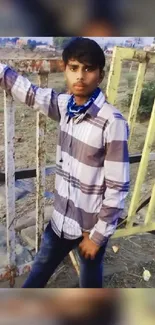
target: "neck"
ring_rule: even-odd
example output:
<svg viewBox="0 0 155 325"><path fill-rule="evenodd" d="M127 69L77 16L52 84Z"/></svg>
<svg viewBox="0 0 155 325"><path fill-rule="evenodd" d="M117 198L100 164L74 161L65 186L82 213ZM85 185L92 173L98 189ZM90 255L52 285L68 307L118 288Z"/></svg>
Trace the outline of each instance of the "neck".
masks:
<svg viewBox="0 0 155 325"><path fill-rule="evenodd" d="M89 97L84 97L74 96L75 101L77 106L79 106L84 105L87 101Z"/></svg>

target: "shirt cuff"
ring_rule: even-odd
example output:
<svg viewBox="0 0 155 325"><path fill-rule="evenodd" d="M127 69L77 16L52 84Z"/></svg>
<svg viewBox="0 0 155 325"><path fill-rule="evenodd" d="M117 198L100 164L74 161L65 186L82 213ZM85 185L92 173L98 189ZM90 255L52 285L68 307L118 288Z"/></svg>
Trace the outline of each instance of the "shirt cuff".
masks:
<svg viewBox="0 0 155 325"><path fill-rule="evenodd" d="M2 78L5 70L7 67L7 65L0 63L0 78Z"/></svg>
<svg viewBox="0 0 155 325"><path fill-rule="evenodd" d="M98 221L92 229L90 233L89 238L90 239L94 242L99 246L102 246L111 236L115 231L117 226L118 219L116 219L113 223L109 224L106 224L108 223L100 219Z"/></svg>
<svg viewBox="0 0 155 325"><path fill-rule="evenodd" d="M103 244L107 242L108 238L109 237L106 237L100 233L96 230L93 229L90 233L89 238L91 240L98 246L102 246Z"/></svg>

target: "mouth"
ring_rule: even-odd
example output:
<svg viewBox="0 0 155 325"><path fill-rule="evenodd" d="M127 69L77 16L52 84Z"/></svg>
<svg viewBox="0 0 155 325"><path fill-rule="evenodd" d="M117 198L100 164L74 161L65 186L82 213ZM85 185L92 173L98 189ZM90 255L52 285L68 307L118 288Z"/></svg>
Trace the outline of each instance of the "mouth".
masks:
<svg viewBox="0 0 155 325"><path fill-rule="evenodd" d="M84 89L85 87L85 85L81 83L76 83L78 84L74 84L74 88L80 89Z"/></svg>

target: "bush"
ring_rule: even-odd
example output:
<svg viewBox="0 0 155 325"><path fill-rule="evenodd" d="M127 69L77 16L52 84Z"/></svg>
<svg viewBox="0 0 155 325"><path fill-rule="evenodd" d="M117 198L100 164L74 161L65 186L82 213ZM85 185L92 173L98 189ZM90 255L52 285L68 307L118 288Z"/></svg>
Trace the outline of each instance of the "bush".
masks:
<svg viewBox="0 0 155 325"><path fill-rule="evenodd" d="M128 85L128 88L132 88L134 80L135 80L135 74L134 74L130 72L130 73L127 74L126 77Z"/></svg>
<svg viewBox="0 0 155 325"><path fill-rule="evenodd" d="M155 97L155 82L153 81L149 81L151 82L144 83L144 86L142 92L139 106L138 111L138 116L141 117L145 118L149 118L151 114L154 101ZM130 92L128 95L127 101L126 103L129 108L131 103L132 98L132 94Z"/></svg>

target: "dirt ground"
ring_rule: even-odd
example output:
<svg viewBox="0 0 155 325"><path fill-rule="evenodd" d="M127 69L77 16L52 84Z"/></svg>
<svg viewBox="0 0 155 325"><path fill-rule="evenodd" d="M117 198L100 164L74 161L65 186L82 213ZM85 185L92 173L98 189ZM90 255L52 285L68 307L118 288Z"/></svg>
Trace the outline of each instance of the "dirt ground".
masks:
<svg viewBox="0 0 155 325"><path fill-rule="evenodd" d="M115 269L116 263L118 266L113 273L105 275L104 287L155 287L155 271L154 273L155 262L153 257L154 245L154 238L152 234L148 241L148 236L144 235L141 236L135 236L127 239L121 239L117 240L118 245L123 249L125 247L123 254L120 254L119 261L119 266L117 260L118 255L113 252L106 254L105 261L105 266L111 261L111 270ZM16 169L23 168L35 168L36 158L36 114L30 109L16 101L15 105L16 109L15 117L16 121L15 130L15 159ZM50 287L57 287L78 286L78 279L68 257L58 271L50 283ZM57 135L57 123L47 118L46 148L46 164L50 165L55 163L55 159ZM148 125L148 120L142 123L138 122L136 123L130 151L131 154L142 152ZM126 118L128 117L128 109L124 104L124 99L126 98L128 91L133 89L128 87L127 76L129 70L124 68L122 74L118 91L117 106ZM16 202L16 217L19 218L35 208L35 195L30 193L27 197ZM141 191L141 198L143 199L150 193L155 177L155 164L152 160L149 164L146 178ZM63 73L52 73L49 78L49 87L53 87L58 91L63 91L65 88L65 83L63 77ZM0 148L4 149L4 123L3 100L3 94L0 90ZM138 169L138 163L131 165L131 189L126 203L125 214L128 209ZM48 176L46 179L46 191L54 191L54 176ZM144 268L149 269L152 275L152 282L145 282L142 278L142 272ZM135 256L135 264L132 258L137 248L141 251L141 258L137 264ZM4 172L4 150L0 150L0 169ZM125 255L128 260L128 271L125 269L121 269ZM142 221L145 214L146 208L137 215L138 222ZM0 210L1 223L6 224L5 211ZM154 79L154 74L150 70L146 75L146 80L150 80ZM29 79L34 83L38 83L37 77L29 74ZM107 77L101 86L104 90L106 85ZM53 201L47 198L45 204L49 204ZM146 262L146 255L150 253L150 259ZM137 244L133 245L133 241L140 241ZM151 150L155 152L155 145ZM145 247L145 251L143 254L143 244ZM131 72L136 76L136 71ZM111 250L112 242L110 248Z"/></svg>

